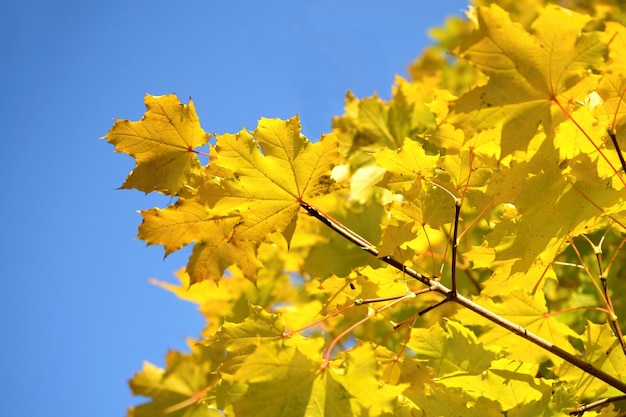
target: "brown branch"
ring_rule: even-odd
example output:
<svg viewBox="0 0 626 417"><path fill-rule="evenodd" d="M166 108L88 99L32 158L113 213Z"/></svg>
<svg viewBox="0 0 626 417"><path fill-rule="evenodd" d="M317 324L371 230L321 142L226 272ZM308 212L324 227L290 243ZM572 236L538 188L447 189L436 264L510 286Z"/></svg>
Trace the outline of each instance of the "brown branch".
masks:
<svg viewBox="0 0 626 417"><path fill-rule="evenodd" d="M300 205L310 215L314 217L345 238L366 252L428 286L431 290L446 296L447 300L456 302L495 324L525 339L562 359L622 392L626 394L626 383L615 377L595 367L591 364L544 339L539 336L477 304L464 296L455 293L439 282L419 273L411 268L407 267L391 256L379 257L379 252L372 244L328 215L322 213L306 202L300 200Z"/></svg>
<svg viewBox="0 0 626 417"><path fill-rule="evenodd" d="M620 147L616 138L616 135L614 131L608 131L608 133L611 139L614 146L622 167L622 171L626 172L626 162L622 153Z"/></svg>

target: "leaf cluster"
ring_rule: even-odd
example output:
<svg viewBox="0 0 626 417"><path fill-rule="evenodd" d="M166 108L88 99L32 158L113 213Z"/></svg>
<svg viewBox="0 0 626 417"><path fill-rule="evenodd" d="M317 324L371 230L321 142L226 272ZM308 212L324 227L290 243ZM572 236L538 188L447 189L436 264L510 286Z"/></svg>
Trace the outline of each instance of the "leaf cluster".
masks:
<svg viewBox="0 0 626 417"><path fill-rule="evenodd" d="M300 119L261 119L254 130L210 135L202 129L192 101L184 105L173 95L145 97L147 112L139 122L117 121L105 138L119 151L133 156L138 164L121 187L171 196L171 205L142 211L138 237L149 244L163 245L166 255L192 244L190 262L177 273L179 284L157 283L197 305L207 320L202 340L190 343L190 353L169 352L164 370L147 363L130 381L134 393L150 398L145 404L129 409L129 416L276 416L376 416L467 415L550 416L578 414L618 415L626 406L608 401L595 407L585 403L625 393L626 349L620 320L626 313L624 277L626 261L626 116L625 8L619 1L476 0L465 17L449 19L444 27L432 31L435 43L410 66L410 79L397 78L390 98L346 96L345 115L334 118L332 131L313 143L300 133ZM519 337L527 332L546 342L532 343Z"/></svg>

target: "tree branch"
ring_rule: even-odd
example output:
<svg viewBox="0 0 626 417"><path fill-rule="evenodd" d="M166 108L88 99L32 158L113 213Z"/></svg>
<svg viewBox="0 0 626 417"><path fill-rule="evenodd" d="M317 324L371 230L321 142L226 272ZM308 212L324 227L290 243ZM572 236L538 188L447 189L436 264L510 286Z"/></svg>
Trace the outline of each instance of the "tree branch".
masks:
<svg viewBox="0 0 626 417"><path fill-rule="evenodd" d="M495 324L525 339L599 379L626 394L626 383L615 377L595 367L591 364L557 346L535 334L530 332L523 327L505 319L441 284L440 282L423 275L390 256L379 257L379 252L371 243L333 218L323 213L304 201L300 201L300 205L310 215L316 218L333 230L366 252L428 286L431 290L444 295L449 301L453 301L463 306Z"/></svg>

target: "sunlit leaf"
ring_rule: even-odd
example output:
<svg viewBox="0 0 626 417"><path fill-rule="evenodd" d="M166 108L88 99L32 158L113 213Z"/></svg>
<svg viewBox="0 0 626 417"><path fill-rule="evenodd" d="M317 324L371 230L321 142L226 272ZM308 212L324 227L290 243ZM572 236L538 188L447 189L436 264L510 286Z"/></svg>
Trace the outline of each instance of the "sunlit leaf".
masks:
<svg viewBox="0 0 626 417"><path fill-rule="evenodd" d="M524 149L536 132L537 127L542 126L546 132L552 129L566 117L554 104L554 99L563 100L563 95L574 95L576 100L585 96L594 88L593 76L590 71L602 65L606 48L597 32L584 30L591 17L556 6L546 5L528 32L522 25L512 21L506 11L494 4L489 7L477 7L476 12L477 27L471 35L463 39L458 51L459 55L490 77L488 83L471 91L457 100L454 108L457 113L470 115L462 122L466 131L472 128L478 131L498 126L501 130L503 154L506 155L518 149Z"/></svg>
<svg viewBox="0 0 626 417"><path fill-rule="evenodd" d="M175 195L184 187L191 175L200 169L200 162L193 150L207 144L210 137L201 127L192 100L187 104L181 104L175 95L156 96L146 95L145 100L147 111L139 123L119 119L105 137L112 144L116 146L116 151L127 153L136 159L137 166L126 180L122 188L134 188L147 193L155 190L167 194Z"/></svg>

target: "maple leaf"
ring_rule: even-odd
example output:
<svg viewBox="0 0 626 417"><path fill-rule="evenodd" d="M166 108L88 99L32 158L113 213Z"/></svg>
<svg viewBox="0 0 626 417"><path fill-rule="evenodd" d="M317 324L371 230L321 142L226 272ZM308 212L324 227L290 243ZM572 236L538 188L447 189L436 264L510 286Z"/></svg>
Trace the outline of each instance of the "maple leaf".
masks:
<svg viewBox="0 0 626 417"><path fill-rule="evenodd" d="M483 397L487 399L498 401L501 405L504 411L516 408L518 409L532 402L541 400L546 392L551 392L551 387L540 379L532 376L535 367L522 362L506 359L498 359L493 361L489 369L478 375L470 374L453 376L439 380L441 384L447 387L461 388L469 397L477 399Z"/></svg>
<svg viewBox="0 0 626 417"><path fill-rule="evenodd" d="M493 297L478 297L475 301L496 314L523 327L527 330L571 352L575 352L571 341L576 340L579 336L565 324L559 321L555 317L548 314L545 298L543 291L538 291L532 295L523 290L514 289L508 294L501 293ZM455 319L467 326L483 326L484 330L478 340L488 346L497 346L507 352L508 357L513 357L523 352L523 356L528 364L541 364L547 357L547 352L532 345L520 342L519 337L499 327L494 326L487 320L467 310L460 310L455 315ZM550 357L554 360L558 359Z"/></svg>
<svg viewBox="0 0 626 417"><path fill-rule="evenodd" d="M217 167L229 170L234 176L218 180L222 192L213 187L216 178L210 178L207 184L209 188L201 188L200 197L212 202L216 200L216 207L233 207L243 214L241 223L237 228L237 238L257 242L263 241L270 232L287 230L286 237L290 241L293 226L289 227L300 209L300 202L327 191L331 182L329 178L330 169L337 160L337 144L333 135L323 136L319 142L312 144L300 134L300 120L296 117L285 121L278 119L261 119L257 128L251 135L245 130L236 135L216 135L215 159L214 163Z"/></svg>
<svg viewBox="0 0 626 417"><path fill-rule="evenodd" d="M309 410L322 400L325 393L318 393L315 397L311 395L312 391L320 388L315 386L320 384L319 375L321 340L305 339L298 337L261 345L248 357L233 377L240 382L248 385L246 393L235 401L233 405L235 412L242 416L250 415L271 417L281 415L312 415Z"/></svg>
<svg viewBox="0 0 626 417"><path fill-rule="evenodd" d="M553 106L555 100L563 96L575 101L583 98L594 89L598 79L590 73L603 64L606 48L599 33L584 29L591 17L551 5L545 6L532 24L530 33L518 23L512 21L508 13L494 3L489 7L475 8L476 30L465 38L456 52L489 77L488 84L475 88L455 101L454 111L465 116L460 118L458 123L467 132L496 128L501 130L503 156L519 149L523 149L534 135L539 125L543 125L545 131L549 132L566 117L557 106Z"/></svg>
<svg viewBox="0 0 626 417"><path fill-rule="evenodd" d="M376 163L387 170L383 181L383 185L392 191L397 192L408 191L416 181L432 177L439 161L439 155L431 155L427 154L422 145L415 141L406 140L402 147L396 150L385 149L375 154Z"/></svg>
<svg viewBox="0 0 626 417"><path fill-rule="evenodd" d="M105 137L109 143L115 145L116 151L126 153L134 157L137 165L123 184L121 188L135 188L146 193L156 191L170 195L176 195L187 183L190 177L200 169L200 163L194 149L207 144L210 137L201 127L191 98L188 104L182 104L175 95L154 96L146 95L144 99L147 111L140 122L133 122L126 120L117 120Z"/></svg>
<svg viewBox="0 0 626 417"><path fill-rule="evenodd" d="M391 414L396 406L399 396L406 388L405 384L394 385L382 384L376 376L376 358L372 346L368 344L362 344L345 353L346 359L340 368L329 368L327 377L340 384L351 397L350 402L353 415L364 415L367 411L367 415L374 417Z"/></svg>
<svg viewBox="0 0 626 417"><path fill-rule="evenodd" d="M626 373L626 359L623 352L619 347L619 343L616 339L610 325L606 323L602 324L596 324L589 322L581 338L583 342L584 350L584 358L590 363L603 369L619 378L623 378ZM569 363L565 362L555 369L555 372L560 379L571 382L578 396L592 397L604 394L610 388L603 382L583 372L579 369L572 366ZM610 394L615 395L620 395L615 390L611 390Z"/></svg>
<svg viewBox="0 0 626 417"><path fill-rule="evenodd" d="M214 406L205 400L206 393L218 380L217 376L212 372L212 367L219 359L219 354L205 347L190 342L191 353L187 354L172 351L167 354L165 369L161 369L152 364L146 362L142 371L134 375L130 382L130 386L134 394L151 398L151 401L131 408L128 415L134 417L150 417L164 413L171 416L180 417L200 416L209 417L216 417L222 414Z"/></svg>
<svg viewBox="0 0 626 417"><path fill-rule="evenodd" d="M499 417L503 415L502 408L499 402L482 397L475 400L470 397L461 391L456 389L448 389L443 386L431 383L427 385L427 395L422 395L418 396L409 394L409 396L415 405L427 416L452 416L475 417Z"/></svg>
<svg viewBox="0 0 626 417"><path fill-rule="evenodd" d="M355 97L352 93L348 92L346 96L346 115L333 119L333 127L341 132L342 142L358 144L359 148L368 147L374 147L387 146L393 148L399 147L404 139L404 136L394 136L394 133L399 133L405 131L403 120L398 120L400 126L394 128L393 115L390 119L388 104L382 102L377 95L360 100Z"/></svg>
<svg viewBox="0 0 626 417"><path fill-rule="evenodd" d="M612 223L623 224L625 205L622 192L606 186L608 180L598 177L598 165L591 166L589 159L584 162L584 158L573 160L571 169L558 166L560 149L555 149L553 141L541 141L533 155L515 164L509 168L493 169L486 193L494 197L495 203L505 203L515 208L516 215L495 224L485 237L485 245L494 250L494 264L501 268L508 268L509 273L526 272L537 262L547 265L564 249L570 237L591 232ZM550 195L549 199L537 199L538 189L544 195ZM574 143L571 139L566 146L573 147Z"/></svg>
<svg viewBox="0 0 626 417"><path fill-rule="evenodd" d="M434 326L429 329L414 329L411 333L411 337L407 346L416 352L417 358L434 368L436 377L445 377L457 374L479 374L489 368L491 361L495 359L495 353L484 348L469 330L458 323L453 321L446 321L443 326Z"/></svg>
<svg viewBox="0 0 626 417"><path fill-rule="evenodd" d="M301 202L327 190L332 183L328 176L337 158L337 144L332 135L325 136L317 143L313 144L300 134L300 121L295 117L289 120L262 119L252 135L244 130L235 135L216 135L217 144L213 150L214 156L204 173L205 178L198 188L194 198L180 200L175 204L164 209L150 209L142 212L143 220L137 236L150 244L164 245L166 255L190 243L196 242L187 268L192 283L208 279L218 280L225 269L236 264L250 280L254 280L260 264L256 257L256 249L274 232L281 232L289 244L294 230Z"/></svg>

